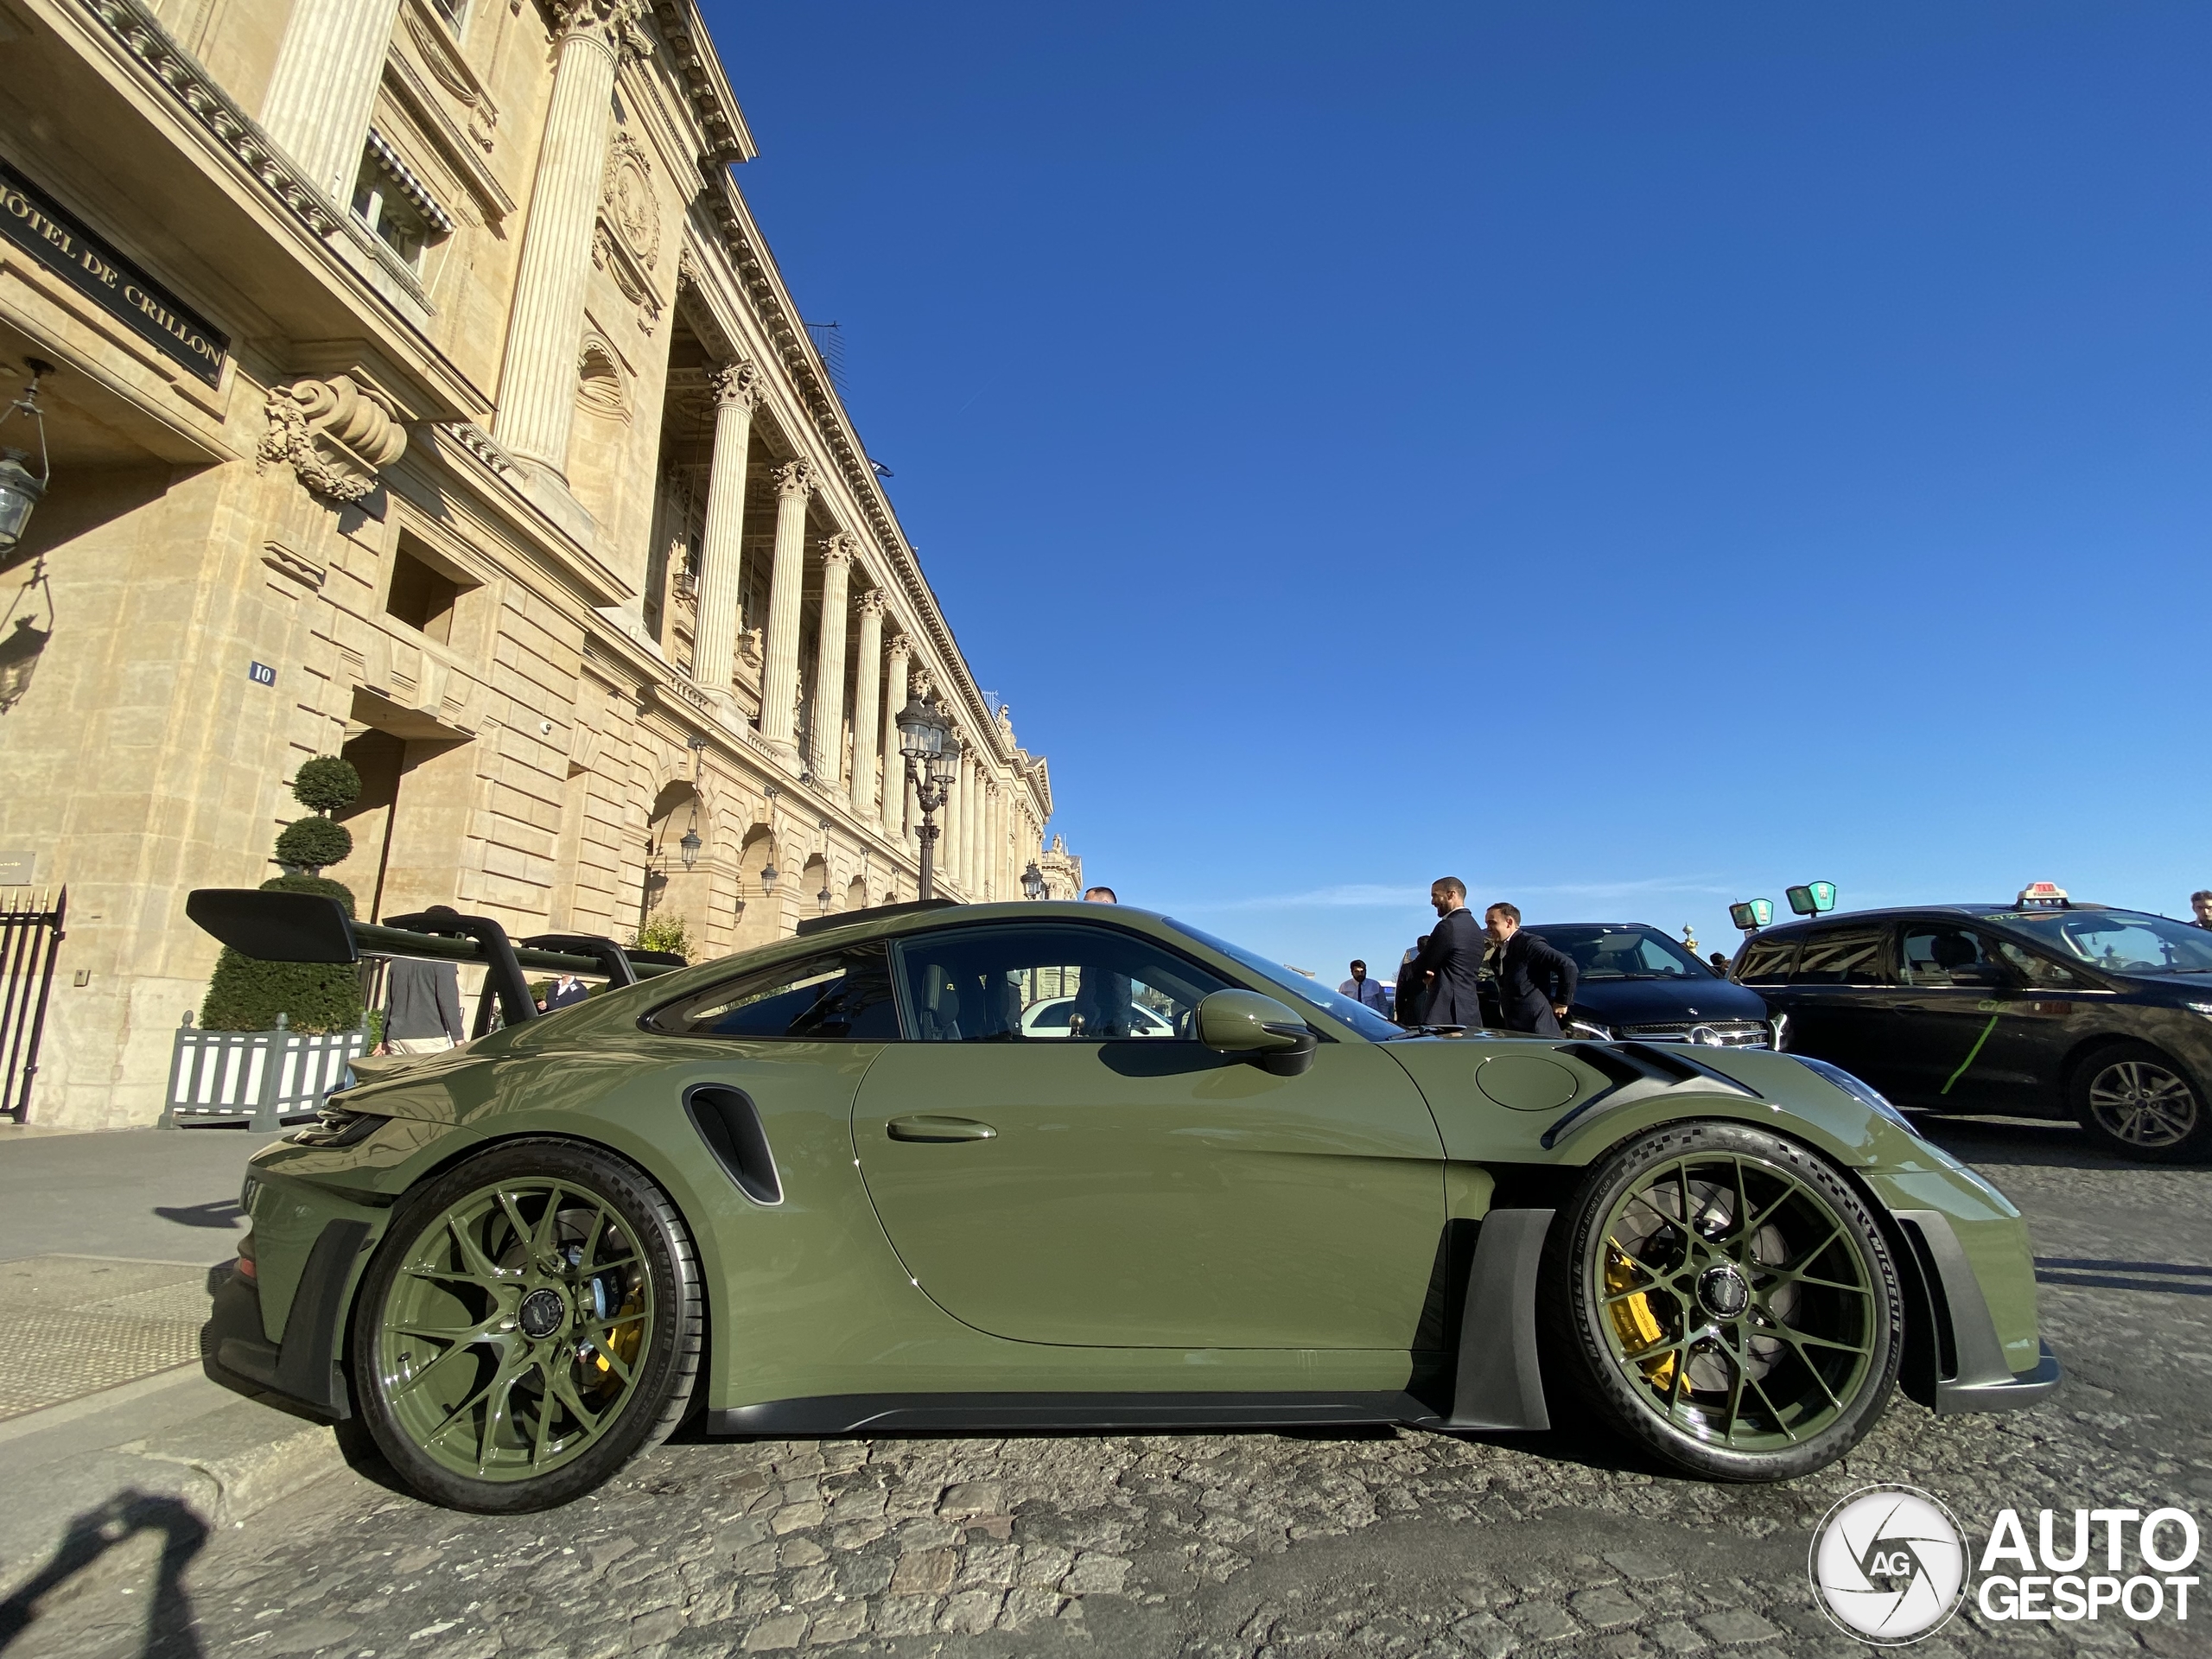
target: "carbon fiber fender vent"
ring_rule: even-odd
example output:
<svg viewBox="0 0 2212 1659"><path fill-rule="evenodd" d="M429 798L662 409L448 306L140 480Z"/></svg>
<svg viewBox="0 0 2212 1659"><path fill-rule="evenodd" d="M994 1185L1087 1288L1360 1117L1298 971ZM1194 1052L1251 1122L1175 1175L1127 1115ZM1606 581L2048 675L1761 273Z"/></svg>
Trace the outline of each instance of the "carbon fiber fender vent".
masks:
<svg viewBox="0 0 2212 1659"><path fill-rule="evenodd" d="M685 1091L684 1107L697 1132L726 1173L751 1201L764 1205L780 1205L784 1197L772 1152L753 1099L742 1090L721 1085L699 1084Z"/></svg>

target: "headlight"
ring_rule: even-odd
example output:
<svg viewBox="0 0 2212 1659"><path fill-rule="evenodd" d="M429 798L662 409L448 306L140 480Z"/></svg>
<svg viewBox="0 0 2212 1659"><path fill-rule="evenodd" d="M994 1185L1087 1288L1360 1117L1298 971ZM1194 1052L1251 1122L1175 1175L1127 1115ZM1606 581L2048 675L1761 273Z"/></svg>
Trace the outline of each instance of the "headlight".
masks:
<svg viewBox="0 0 2212 1659"><path fill-rule="evenodd" d="M2190 1001L2184 1005L2189 1009L2206 1017L2212 1017L2212 1002L2200 1001Z"/></svg>
<svg viewBox="0 0 2212 1659"><path fill-rule="evenodd" d="M1918 1139L1917 1128L1885 1096L1856 1076L1828 1062L1800 1054L1789 1057L1824 1077L1856 1100Z"/></svg>
<svg viewBox="0 0 2212 1659"><path fill-rule="evenodd" d="M1608 1042L1616 1040L1611 1030L1592 1020L1578 1017L1569 1019L1565 1025L1566 1033L1570 1035L1588 1038Z"/></svg>
<svg viewBox="0 0 2212 1659"><path fill-rule="evenodd" d="M322 1148L346 1147L364 1140L389 1121L388 1117L352 1110L327 1098L315 1122L301 1127L287 1138L294 1144Z"/></svg>

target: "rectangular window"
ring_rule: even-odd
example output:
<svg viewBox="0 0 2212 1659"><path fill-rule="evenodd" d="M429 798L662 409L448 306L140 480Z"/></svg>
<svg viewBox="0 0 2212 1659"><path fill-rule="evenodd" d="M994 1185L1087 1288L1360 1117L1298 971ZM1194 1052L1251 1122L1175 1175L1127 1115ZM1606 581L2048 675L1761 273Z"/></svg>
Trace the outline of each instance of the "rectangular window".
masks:
<svg viewBox="0 0 2212 1659"><path fill-rule="evenodd" d="M1878 927L1868 926L1834 931L1804 938L1801 957L1791 976L1791 984L1881 985L1889 982L1880 966L1882 932Z"/></svg>
<svg viewBox="0 0 2212 1659"><path fill-rule="evenodd" d="M1746 950L1738 980L1745 985L1786 983L1795 965L1800 944L1796 937L1771 939L1755 939Z"/></svg>
<svg viewBox="0 0 2212 1659"><path fill-rule="evenodd" d="M1197 1002L1227 982L1152 943L1112 928L1041 925L947 930L903 942L899 952L917 1038L927 1041L1086 1041L1188 1038Z"/></svg>
<svg viewBox="0 0 2212 1659"><path fill-rule="evenodd" d="M649 1029L668 1033L743 1040L889 1041L899 1039L899 1029L884 943L876 941L760 969L655 1011L644 1022Z"/></svg>
<svg viewBox="0 0 2212 1659"><path fill-rule="evenodd" d="M1947 924L1906 928L1902 939L1901 975L1904 983L1918 987L1972 986L1985 987L2003 983L2005 976L1990 957L1987 940L1973 930Z"/></svg>
<svg viewBox="0 0 2212 1659"><path fill-rule="evenodd" d="M419 270L423 247L453 232L454 222L383 137L372 128L358 174L352 206L356 215L409 269Z"/></svg>
<svg viewBox="0 0 2212 1659"><path fill-rule="evenodd" d="M404 537L394 555L392 573L385 601L386 613L441 644L450 644L454 613L467 588L411 550Z"/></svg>

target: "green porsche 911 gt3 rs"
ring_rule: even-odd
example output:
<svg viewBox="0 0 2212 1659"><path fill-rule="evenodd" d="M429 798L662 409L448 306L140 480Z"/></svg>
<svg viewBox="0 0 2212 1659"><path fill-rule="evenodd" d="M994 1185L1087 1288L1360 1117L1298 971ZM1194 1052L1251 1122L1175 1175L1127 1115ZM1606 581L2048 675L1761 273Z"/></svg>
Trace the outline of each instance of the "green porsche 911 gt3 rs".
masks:
<svg viewBox="0 0 2212 1659"><path fill-rule="evenodd" d="M195 893L191 913L229 944L279 960L435 954L481 961L508 1024L435 1059L365 1063L316 1123L254 1155L245 1191L252 1231L210 1329L218 1370L367 1427L398 1472L428 1499L470 1510L525 1511L587 1492L699 1408L728 1434L1402 1424L1446 1431L1541 1428L1570 1408L1704 1476L1764 1481L1819 1469L1866 1433L1897 1384L1937 1412L2018 1408L2056 1389L2059 1366L2038 1336L2030 1245L2018 1211L1847 1072L1764 1051L1401 1030L1294 972L1174 920L1121 906L924 903L823 919L771 948L649 977L604 940L508 940L494 923L434 911L388 929L358 927L312 894ZM536 1017L517 963L590 960L610 986L553 1016Z"/></svg>

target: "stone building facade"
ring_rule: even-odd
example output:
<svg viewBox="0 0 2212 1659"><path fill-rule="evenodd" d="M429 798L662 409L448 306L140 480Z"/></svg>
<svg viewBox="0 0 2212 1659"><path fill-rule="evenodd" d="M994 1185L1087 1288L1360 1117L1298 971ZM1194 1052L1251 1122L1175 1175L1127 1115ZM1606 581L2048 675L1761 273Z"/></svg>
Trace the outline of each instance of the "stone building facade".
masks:
<svg viewBox="0 0 2212 1659"><path fill-rule="evenodd" d="M372 917L442 903L499 918L518 935L560 929L628 938L652 912L683 917L698 952L725 952L786 935L803 916L915 897L918 815L891 721L914 684L935 690L965 747L938 854L943 890L973 900L1015 898L1033 860L1058 897L1080 886L1080 864L1044 831L1054 805L1047 768L981 693L731 173L753 144L693 0L0 0L0 378L41 359L53 481L0 580L9 674L0 715L0 865L71 898L33 1121L91 1126L151 1122L161 1109L172 1033L201 996L214 950L181 914L189 888L259 881L301 759L342 751L365 779L342 879Z"/></svg>

